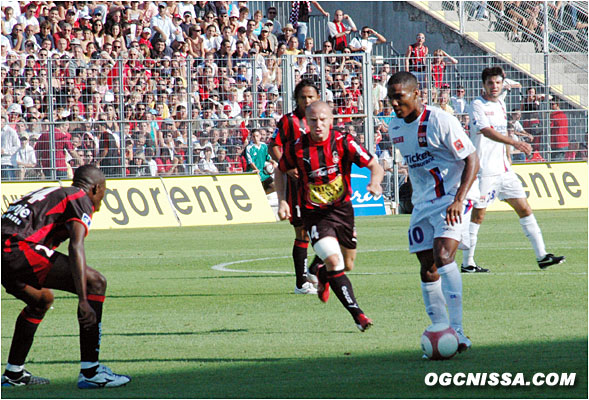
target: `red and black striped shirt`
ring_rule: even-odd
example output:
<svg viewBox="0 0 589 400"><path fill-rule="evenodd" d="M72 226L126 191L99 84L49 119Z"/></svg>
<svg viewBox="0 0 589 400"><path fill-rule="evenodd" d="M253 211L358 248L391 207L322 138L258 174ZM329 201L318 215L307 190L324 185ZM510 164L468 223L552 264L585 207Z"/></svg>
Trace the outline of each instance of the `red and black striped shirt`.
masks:
<svg viewBox="0 0 589 400"><path fill-rule="evenodd" d="M283 172L296 167L299 174L299 190L302 195L302 202L301 206L307 209L323 209L349 202L351 198L351 167L353 162L360 167L366 167L374 156L353 140L351 136L332 130L326 140L322 142L314 142L309 135L304 135L295 141L288 142L285 146L283 156L280 161L279 167Z"/></svg>
<svg viewBox="0 0 589 400"><path fill-rule="evenodd" d="M94 208L92 201L85 191L77 187L52 187L44 188L31 192L9 206L7 210L2 216L2 223L1 230L3 241L9 235L9 240L2 243L3 247L11 246L9 242L27 241L41 244L51 249L55 249L63 242L69 238L69 232L66 226L67 222L75 220L83 224L86 228L86 234L88 233Z"/></svg>
<svg viewBox="0 0 589 400"><path fill-rule="evenodd" d="M296 140L302 135L308 133L309 131L305 115L301 119L297 114L297 109L295 112L284 115L279 121L276 129L271 139L270 144L282 147L288 142Z"/></svg>

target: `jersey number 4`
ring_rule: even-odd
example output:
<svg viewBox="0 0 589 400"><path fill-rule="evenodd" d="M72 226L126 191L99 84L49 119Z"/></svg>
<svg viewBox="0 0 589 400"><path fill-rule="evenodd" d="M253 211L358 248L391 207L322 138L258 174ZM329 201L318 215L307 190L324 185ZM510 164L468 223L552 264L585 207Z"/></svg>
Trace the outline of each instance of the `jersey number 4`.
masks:
<svg viewBox="0 0 589 400"><path fill-rule="evenodd" d="M29 204L35 203L35 202L43 200L47 197L47 195L61 188L59 187L50 187L48 188L44 188L30 193L29 195L30 197L28 201Z"/></svg>

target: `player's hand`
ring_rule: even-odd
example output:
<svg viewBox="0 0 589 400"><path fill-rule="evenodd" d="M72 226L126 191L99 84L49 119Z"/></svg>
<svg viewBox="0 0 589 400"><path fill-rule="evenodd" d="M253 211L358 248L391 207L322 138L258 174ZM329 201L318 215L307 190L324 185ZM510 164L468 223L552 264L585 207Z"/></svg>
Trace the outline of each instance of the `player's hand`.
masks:
<svg viewBox="0 0 589 400"><path fill-rule="evenodd" d="M299 176L298 171L296 168L292 168L294 169L291 169L286 172L288 176L292 178L293 179L298 180Z"/></svg>
<svg viewBox="0 0 589 400"><path fill-rule="evenodd" d="M78 319L81 326L85 329L89 329L96 324L97 320L95 311L92 309L87 300L82 300L84 301L79 301L78 308Z"/></svg>
<svg viewBox="0 0 589 400"><path fill-rule="evenodd" d="M284 220L290 218L291 216L290 208L288 202L284 200L283 200L279 202L278 215L280 219L280 220Z"/></svg>
<svg viewBox="0 0 589 400"><path fill-rule="evenodd" d="M463 206L461 201L455 200L451 205L447 207L446 212L446 224L453 226L457 224L462 224L462 216Z"/></svg>
<svg viewBox="0 0 589 400"><path fill-rule="evenodd" d="M532 147L531 145L527 143L522 141L517 141L513 146L517 149L521 151L527 155L530 155L532 152Z"/></svg>
<svg viewBox="0 0 589 400"><path fill-rule="evenodd" d="M367 191L376 197L382 194L382 188L380 184L376 183L369 183L367 186Z"/></svg>

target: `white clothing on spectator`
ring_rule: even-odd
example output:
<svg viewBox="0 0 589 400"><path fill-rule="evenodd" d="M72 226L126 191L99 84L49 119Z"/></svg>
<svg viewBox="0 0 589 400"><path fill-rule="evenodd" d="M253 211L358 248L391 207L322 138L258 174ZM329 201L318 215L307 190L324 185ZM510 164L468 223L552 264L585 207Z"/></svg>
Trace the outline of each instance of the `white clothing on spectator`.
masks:
<svg viewBox="0 0 589 400"><path fill-rule="evenodd" d="M36 165L37 161L35 151L31 145L27 144L25 148L19 147L19 149L13 154L12 159L12 164L14 168L19 168L18 162L19 163Z"/></svg>
<svg viewBox="0 0 589 400"><path fill-rule="evenodd" d="M12 157L20 147L20 140L18 136L17 131L9 125L5 124L2 128L1 133L1 165L5 165L12 166Z"/></svg>
<svg viewBox="0 0 589 400"><path fill-rule="evenodd" d="M359 48L365 47L365 53L367 54L371 54L373 45L377 43L378 39L375 37L370 37L367 39L362 39L355 37L349 44L350 47Z"/></svg>

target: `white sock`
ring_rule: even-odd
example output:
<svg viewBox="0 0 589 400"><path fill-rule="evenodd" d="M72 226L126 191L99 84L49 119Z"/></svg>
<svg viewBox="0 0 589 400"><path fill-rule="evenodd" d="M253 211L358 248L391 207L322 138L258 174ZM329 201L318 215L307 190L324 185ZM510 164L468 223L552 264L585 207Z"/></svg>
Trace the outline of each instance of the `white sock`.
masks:
<svg viewBox="0 0 589 400"><path fill-rule="evenodd" d="M450 326L455 329L462 329L462 282L461 275L458 269L456 262L453 262L437 269L442 281L442 290L448 310Z"/></svg>
<svg viewBox="0 0 589 400"><path fill-rule="evenodd" d="M99 365L99 362L81 362L81 369L89 369L95 367Z"/></svg>
<svg viewBox="0 0 589 400"><path fill-rule="evenodd" d="M443 296L441 278L434 282L421 282L422 294L426 311L433 324L440 323L449 324L448 316L446 310L444 295Z"/></svg>
<svg viewBox="0 0 589 400"><path fill-rule="evenodd" d="M20 372L24 370L24 365L15 365L8 363L6 365L6 370L12 372Z"/></svg>
<svg viewBox="0 0 589 400"><path fill-rule="evenodd" d="M481 225L470 221L469 226L469 230L470 246L468 250L463 251L463 265L466 266L472 265L476 265L474 258L475 250L478 238L478 232Z"/></svg>
<svg viewBox="0 0 589 400"><path fill-rule="evenodd" d="M545 249L545 246L541 231L533 214L529 215L529 216L521 218L519 221L526 236L529 240L533 247L537 260L541 260L547 253Z"/></svg>

